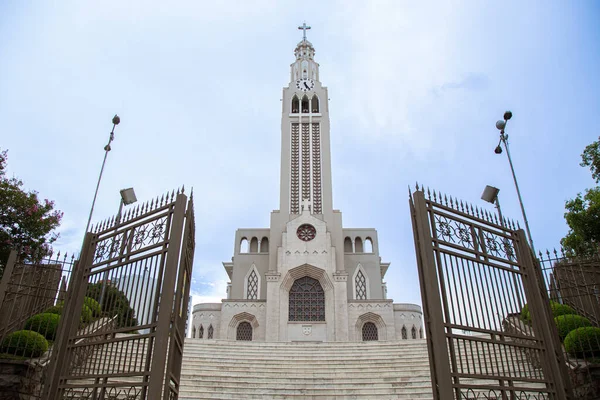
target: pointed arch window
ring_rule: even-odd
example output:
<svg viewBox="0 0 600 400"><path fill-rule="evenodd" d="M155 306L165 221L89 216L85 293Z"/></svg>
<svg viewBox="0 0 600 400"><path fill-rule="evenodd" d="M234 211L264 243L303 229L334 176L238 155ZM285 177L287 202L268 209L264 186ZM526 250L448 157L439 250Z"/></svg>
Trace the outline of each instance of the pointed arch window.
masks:
<svg viewBox="0 0 600 400"><path fill-rule="evenodd" d="M316 94L312 96L311 103L312 113L319 113L319 100Z"/></svg>
<svg viewBox="0 0 600 400"><path fill-rule="evenodd" d="M363 325L362 330L362 340L365 341L377 341L378 339L378 331L376 325L372 322L367 322Z"/></svg>
<svg viewBox="0 0 600 400"><path fill-rule="evenodd" d="M359 300L366 300L370 298L369 281L368 276L360 263L359 263L354 273L353 278L353 287L354 299Z"/></svg>
<svg viewBox="0 0 600 400"><path fill-rule="evenodd" d="M325 321L325 293L319 281L313 278L306 276L295 281L292 286L289 293L289 321Z"/></svg>
<svg viewBox="0 0 600 400"><path fill-rule="evenodd" d="M413 326L411 330L411 333L412 339L417 339L417 332L415 326Z"/></svg>
<svg viewBox="0 0 600 400"><path fill-rule="evenodd" d="M259 298L260 290L260 275L254 263L252 265L246 276L245 283L245 298L251 300L256 300Z"/></svg>
<svg viewBox="0 0 600 400"><path fill-rule="evenodd" d="M404 325L401 330L401 336L403 340L406 340L408 338L407 333L406 327Z"/></svg>
<svg viewBox="0 0 600 400"><path fill-rule="evenodd" d="M246 321L241 321L237 327L236 334L236 340L241 341L252 341L252 327L250 323Z"/></svg>
<svg viewBox="0 0 600 400"><path fill-rule="evenodd" d="M193 325L192 330L192 338L195 338L196 334L196 329Z"/></svg>
<svg viewBox="0 0 600 400"><path fill-rule="evenodd" d="M298 113L299 111L299 100L297 96L295 94L292 99L292 105L291 110L292 108L292 113Z"/></svg>
<svg viewBox="0 0 600 400"><path fill-rule="evenodd" d="M302 112L303 113L309 113L309 100L307 95L304 95L302 98L301 106Z"/></svg>
<svg viewBox="0 0 600 400"><path fill-rule="evenodd" d="M214 330L212 324L210 324L208 330L207 339L213 339Z"/></svg>
<svg viewBox="0 0 600 400"><path fill-rule="evenodd" d="M367 290L366 279L364 273L359 269L356 275L355 280L356 299L359 300L366 300L367 298Z"/></svg>
<svg viewBox="0 0 600 400"><path fill-rule="evenodd" d="M204 335L204 329L202 325L200 325L199 331L198 338L202 339Z"/></svg>
<svg viewBox="0 0 600 400"><path fill-rule="evenodd" d="M423 337L423 333L422 328L419 328L419 338L422 339Z"/></svg>

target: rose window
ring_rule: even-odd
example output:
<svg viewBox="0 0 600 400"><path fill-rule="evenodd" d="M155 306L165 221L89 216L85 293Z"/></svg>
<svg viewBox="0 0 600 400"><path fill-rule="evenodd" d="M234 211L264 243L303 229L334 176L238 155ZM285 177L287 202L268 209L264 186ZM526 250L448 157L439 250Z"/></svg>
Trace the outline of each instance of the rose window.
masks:
<svg viewBox="0 0 600 400"><path fill-rule="evenodd" d="M307 224L303 224L298 228L297 233L298 238L304 241L309 241L315 238L316 234L316 229L311 225Z"/></svg>

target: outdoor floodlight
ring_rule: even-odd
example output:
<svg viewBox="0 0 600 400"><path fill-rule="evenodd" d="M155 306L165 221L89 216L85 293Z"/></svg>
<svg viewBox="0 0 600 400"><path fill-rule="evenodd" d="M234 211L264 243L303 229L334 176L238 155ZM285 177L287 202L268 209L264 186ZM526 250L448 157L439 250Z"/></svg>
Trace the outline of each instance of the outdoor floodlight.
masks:
<svg viewBox="0 0 600 400"><path fill-rule="evenodd" d="M510 120L512 116L512 112L510 111L506 111L503 116L504 120Z"/></svg>
<svg viewBox="0 0 600 400"><path fill-rule="evenodd" d="M120 190L122 201L124 205L128 205L136 202L137 200L135 193L133 188L126 188L128 189L124 189Z"/></svg>
<svg viewBox="0 0 600 400"><path fill-rule="evenodd" d="M496 150L494 150L496 154L500 154L502 153L502 149L500 145L500 144L494 149Z"/></svg>
<svg viewBox="0 0 600 400"><path fill-rule="evenodd" d="M499 192L498 188L492 186L486 185L486 186L481 196L481 199L487 202L494 204L496 201Z"/></svg>
<svg viewBox="0 0 600 400"><path fill-rule="evenodd" d="M504 120L498 120L496 123L496 127L497 129L503 131L506 125L506 121Z"/></svg>
<svg viewBox="0 0 600 400"><path fill-rule="evenodd" d="M114 117L113 116L112 122L114 125L118 125L120 122L120 118L116 113Z"/></svg>

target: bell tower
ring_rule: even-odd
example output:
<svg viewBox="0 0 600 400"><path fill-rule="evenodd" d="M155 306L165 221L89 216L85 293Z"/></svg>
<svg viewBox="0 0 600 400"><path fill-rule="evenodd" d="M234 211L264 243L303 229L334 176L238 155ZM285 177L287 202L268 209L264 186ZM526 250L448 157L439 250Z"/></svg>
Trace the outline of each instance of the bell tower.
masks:
<svg viewBox="0 0 600 400"><path fill-rule="evenodd" d="M280 209L282 214L290 216L299 215L306 207L311 214L320 216L325 220L329 220L332 212L332 196L328 99L327 88L320 83L319 64L314 60L315 49L306 37L306 31L311 28L304 24L298 28L303 30L303 37L294 50L295 60L290 67L290 81L288 87L283 89L282 122L281 177Z"/></svg>

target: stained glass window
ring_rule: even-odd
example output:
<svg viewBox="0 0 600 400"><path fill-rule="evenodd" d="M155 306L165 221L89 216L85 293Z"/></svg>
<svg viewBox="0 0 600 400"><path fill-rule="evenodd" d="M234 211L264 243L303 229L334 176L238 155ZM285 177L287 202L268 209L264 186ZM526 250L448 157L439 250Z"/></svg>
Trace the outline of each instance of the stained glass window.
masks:
<svg viewBox="0 0 600 400"><path fill-rule="evenodd" d="M236 340L245 341L251 341L252 339L252 327L250 323L245 321L242 321L237 327L236 336Z"/></svg>
<svg viewBox="0 0 600 400"><path fill-rule="evenodd" d="M292 286L289 293L289 321L325 321L325 295L323 289L318 280L310 277L303 277L295 281Z"/></svg>
<svg viewBox="0 0 600 400"><path fill-rule="evenodd" d="M367 322L363 325L362 330L362 340L365 341L377 341L378 339L378 332L377 328L375 324L371 322Z"/></svg>
<svg viewBox="0 0 600 400"><path fill-rule="evenodd" d="M401 331L402 339L407 339L407 331L405 326L403 326Z"/></svg>
<svg viewBox="0 0 600 400"><path fill-rule="evenodd" d="M203 326L201 324L199 329L199 333L198 337L200 338L203 338L204 330Z"/></svg>
<svg viewBox="0 0 600 400"><path fill-rule="evenodd" d="M367 292L366 279L362 271L360 270L359 270L355 277L356 295L356 299L361 300L366 300L367 298Z"/></svg>
<svg viewBox="0 0 600 400"><path fill-rule="evenodd" d="M214 331L212 325L210 325L208 329L208 332L207 339L213 339L213 335Z"/></svg>
<svg viewBox="0 0 600 400"><path fill-rule="evenodd" d="M248 278L247 285L247 299L254 299L252 300L258 299L258 281L259 283L258 276L255 269L253 269L250 274Z"/></svg>

